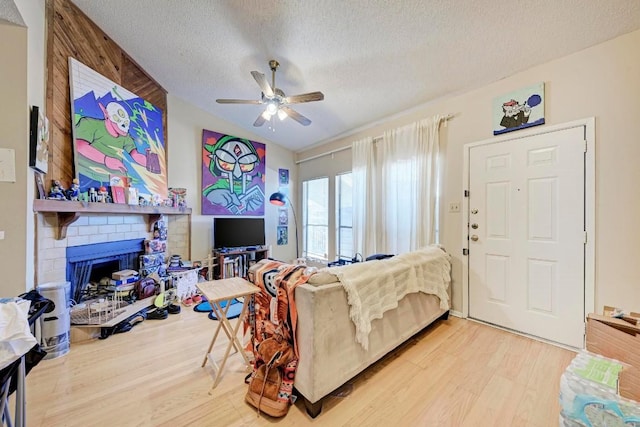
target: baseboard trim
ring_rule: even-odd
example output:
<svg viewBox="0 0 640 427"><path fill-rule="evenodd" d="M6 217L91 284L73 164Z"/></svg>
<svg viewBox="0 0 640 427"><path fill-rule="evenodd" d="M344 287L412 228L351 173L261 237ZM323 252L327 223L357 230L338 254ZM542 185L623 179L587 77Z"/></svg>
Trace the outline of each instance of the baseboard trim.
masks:
<svg viewBox="0 0 640 427"><path fill-rule="evenodd" d="M547 344L562 348L576 353L582 350L582 349L569 346L564 344L549 340L533 335L528 334L511 329L498 325L480 320L469 317L467 320L477 323L492 327L498 329L517 335L537 341Z"/></svg>
<svg viewBox="0 0 640 427"><path fill-rule="evenodd" d="M455 317L462 318L463 318L463 314L461 312L453 310L450 310L449 314Z"/></svg>

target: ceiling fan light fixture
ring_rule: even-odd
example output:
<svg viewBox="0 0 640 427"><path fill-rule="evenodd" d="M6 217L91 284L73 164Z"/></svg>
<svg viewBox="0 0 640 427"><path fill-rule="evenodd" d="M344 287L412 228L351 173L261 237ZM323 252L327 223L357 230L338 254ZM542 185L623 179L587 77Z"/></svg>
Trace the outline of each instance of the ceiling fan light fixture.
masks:
<svg viewBox="0 0 640 427"><path fill-rule="evenodd" d="M278 106L276 102L272 101L270 101L269 103L268 101L266 108L266 112L270 114L271 115L275 115L278 110Z"/></svg>
<svg viewBox="0 0 640 427"><path fill-rule="evenodd" d="M270 120L272 115L266 110L260 115L266 120Z"/></svg>
<svg viewBox="0 0 640 427"><path fill-rule="evenodd" d="M280 109L277 112L278 117L281 121L288 117L288 115L284 110Z"/></svg>

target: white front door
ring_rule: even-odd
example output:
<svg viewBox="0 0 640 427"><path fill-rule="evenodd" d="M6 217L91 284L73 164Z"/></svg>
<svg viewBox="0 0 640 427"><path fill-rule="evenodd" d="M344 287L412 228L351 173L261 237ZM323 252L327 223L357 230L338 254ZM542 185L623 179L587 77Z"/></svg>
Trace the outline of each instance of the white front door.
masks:
<svg viewBox="0 0 640 427"><path fill-rule="evenodd" d="M472 147L469 152L469 270L469 317L549 340L579 348L583 347L585 290L584 268L585 252L585 146L584 128L577 127L548 133Z"/></svg>

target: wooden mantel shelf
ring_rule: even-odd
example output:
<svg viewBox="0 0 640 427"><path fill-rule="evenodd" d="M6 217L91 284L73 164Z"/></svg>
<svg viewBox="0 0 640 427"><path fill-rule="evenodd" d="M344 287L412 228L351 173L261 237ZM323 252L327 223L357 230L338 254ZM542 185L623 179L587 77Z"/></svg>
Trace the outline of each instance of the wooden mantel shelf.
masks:
<svg viewBox="0 0 640 427"><path fill-rule="evenodd" d="M146 215L150 231L152 231L153 225L163 215L190 215L192 211L191 208L181 208L127 205L128 204L104 203L35 199L33 205L33 210L37 213L55 213L58 218L58 231L57 240L64 239L66 236L67 227L74 222L83 214L131 215Z"/></svg>

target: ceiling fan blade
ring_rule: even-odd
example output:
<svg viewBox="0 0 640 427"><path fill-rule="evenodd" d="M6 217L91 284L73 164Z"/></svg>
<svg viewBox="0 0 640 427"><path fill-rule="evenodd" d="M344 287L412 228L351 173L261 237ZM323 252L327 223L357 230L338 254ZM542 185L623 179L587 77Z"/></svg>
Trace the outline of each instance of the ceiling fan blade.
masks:
<svg viewBox="0 0 640 427"><path fill-rule="evenodd" d="M216 102L222 104L262 104L262 100L251 100L231 99L216 99Z"/></svg>
<svg viewBox="0 0 640 427"><path fill-rule="evenodd" d="M289 117L290 117L304 126L307 126L311 124L311 120L310 120L296 111L286 106L281 106L280 109L286 112Z"/></svg>
<svg viewBox="0 0 640 427"><path fill-rule="evenodd" d="M324 99L324 96L322 92L317 91L303 94L289 96L284 98L284 103L289 104L302 103L307 102L320 101Z"/></svg>
<svg viewBox="0 0 640 427"><path fill-rule="evenodd" d="M262 112L257 118L254 123L253 126L255 127L259 127L263 125L266 121L265 117L264 119Z"/></svg>
<svg viewBox="0 0 640 427"><path fill-rule="evenodd" d="M274 92L264 74L257 71L251 71L251 73L254 78L260 87L265 96L269 97L273 97L274 96Z"/></svg>

